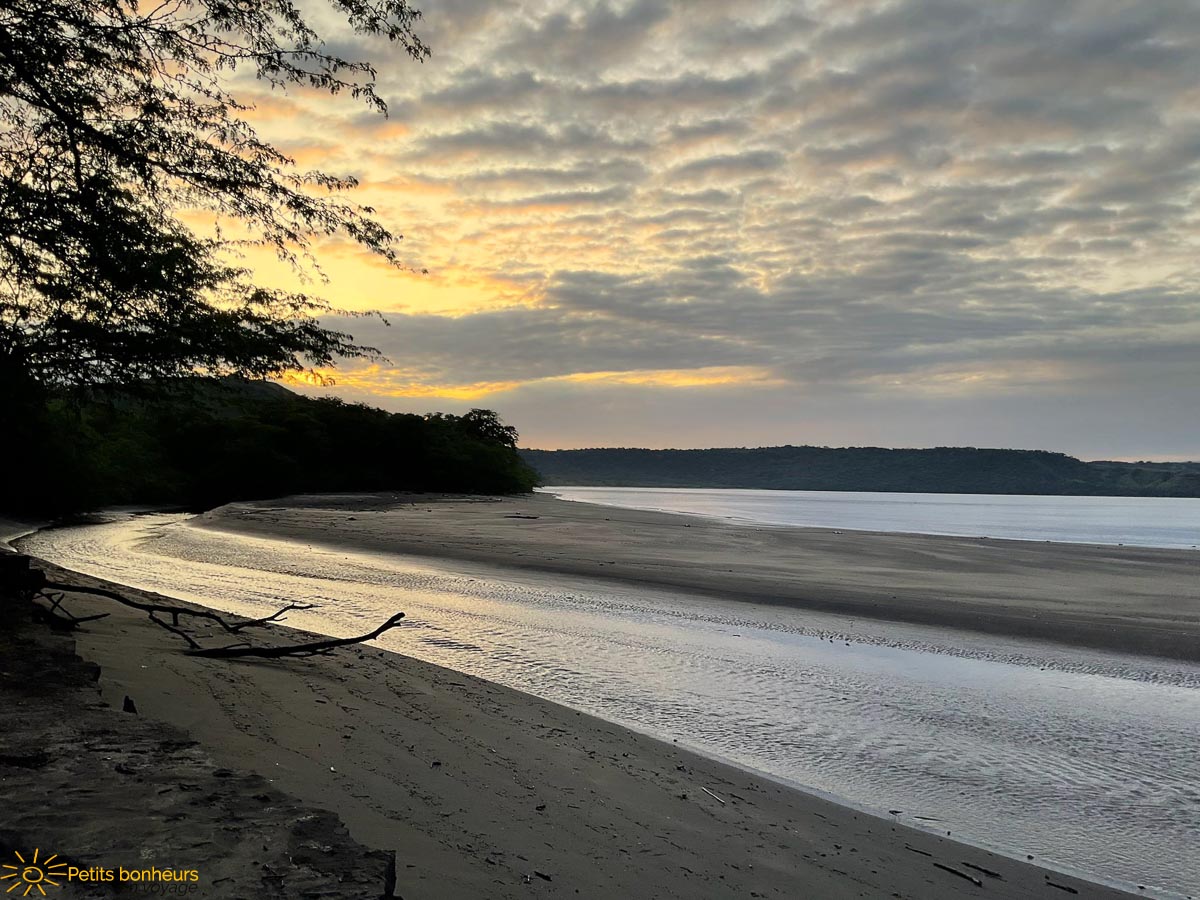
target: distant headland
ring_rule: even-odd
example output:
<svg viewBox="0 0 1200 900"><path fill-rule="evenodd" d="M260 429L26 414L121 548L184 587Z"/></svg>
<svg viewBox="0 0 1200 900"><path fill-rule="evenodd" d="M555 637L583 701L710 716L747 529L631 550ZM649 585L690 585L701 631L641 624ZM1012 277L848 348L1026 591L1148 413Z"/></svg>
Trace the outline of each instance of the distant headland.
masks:
<svg viewBox="0 0 1200 900"><path fill-rule="evenodd" d="M552 451L528 449L519 451L527 463L539 472L543 484L607 486L953 493L1174 497L1200 497L1200 462L1086 462L1065 454L1046 451L952 447L921 449L892 449L872 447L838 447L790 446L680 450L609 448Z"/></svg>

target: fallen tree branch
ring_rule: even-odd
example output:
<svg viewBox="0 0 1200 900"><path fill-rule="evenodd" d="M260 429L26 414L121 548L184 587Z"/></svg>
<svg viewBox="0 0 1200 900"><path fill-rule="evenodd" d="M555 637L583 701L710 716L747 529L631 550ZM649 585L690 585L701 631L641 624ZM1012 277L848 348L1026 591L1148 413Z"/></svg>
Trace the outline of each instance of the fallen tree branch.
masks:
<svg viewBox="0 0 1200 900"><path fill-rule="evenodd" d="M76 625L105 618L111 613L102 613L81 617L75 616L61 606L62 602L66 597L62 592L56 595L46 594L41 595L51 600L51 606L48 611L53 614L61 613L71 622Z"/></svg>
<svg viewBox="0 0 1200 900"><path fill-rule="evenodd" d="M360 643L377 638L385 632L398 626L405 614L401 612L391 617L372 632L357 637L334 639L273 647L256 647L240 645L231 645L226 647L188 650L188 655L209 658L243 658L247 657L270 658L278 658L292 656L307 656L325 653L336 648Z"/></svg>
<svg viewBox="0 0 1200 900"><path fill-rule="evenodd" d="M237 634L246 628L273 624L280 621L284 613L293 610L315 608L311 605L291 603L270 616L241 623L229 623L221 616L211 611L137 601L107 589L66 584L46 580L43 585L43 590L49 589L65 592L98 596L115 601L129 607L145 612L149 615L157 614L170 616L172 625L178 627L181 617L192 617L214 623L228 633Z"/></svg>
<svg viewBox="0 0 1200 900"><path fill-rule="evenodd" d="M202 648L200 644L178 626L170 624L158 618L155 612L151 612L147 615L151 621L168 631L183 639L189 646L193 650Z"/></svg>
<svg viewBox="0 0 1200 900"><path fill-rule="evenodd" d="M61 593L54 595L43 592L36 595L33 599L43 598L50 601L50 607L46 607L37 602L33 602L35 619L43 621L55 630L70 631L85 623L102 619L110 615L109 613L102 613L81 617L75 616L61 606L65 595Z"/></svg>
<svg viewBox="0 0 1200 900"><path fill-rule="evenodd" d="M309 604L292 602L271 615L231 625L226 628L233 633L238 633L247 628L269 625L282 621L286 612L310 610L318 607L314 604Z"/></svg>
<svg viewBox="0 0 1200 900"><path fill-rule="evenodd" d="M110 615L105 613L84 617L75 617L60 607L65 593L86 594L108 599L145 613L153 623L182 639L188 646L187 655L218 659L303 657L327 653L338 648L371 640L396 627L405 614L397 613L371 632L358 637L325 640L268 647L256 647L245 641L214 648L205 648L181 625L181 619L186 618L213 624L228 634L237 635L250 628L271 626L280 623L289 611L315 609L316 605L292 602L268 616L239 622L230 622L213 611L135 600L114 591L103 588L67 584L41 579L39 596L51 601L50 609L34 603L36 610L54 627L67 629ZM51 590L60 592L54 596Z"/></svg>

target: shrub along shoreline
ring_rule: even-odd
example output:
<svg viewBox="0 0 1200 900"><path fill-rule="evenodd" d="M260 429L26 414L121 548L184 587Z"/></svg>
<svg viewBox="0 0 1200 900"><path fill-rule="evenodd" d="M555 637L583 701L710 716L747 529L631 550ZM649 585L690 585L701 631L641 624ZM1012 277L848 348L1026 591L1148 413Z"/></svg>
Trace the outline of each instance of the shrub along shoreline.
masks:
<svg viewBox="0 0 1200 900"><path fill-rule="evenodd" d="M208 509L236 499L258 499L295 493L370 491L420 491L504 494L530 491L538 477L516 452L517 433L489 410L473 410L465 415L396 413L330 398L306 398L274 383L190 378L138 394L94 392L85 400L54 398L28 406L7 443L10 477L0 497L0 511L20 515L57 515L114 505L174 505L193 510Z"/></svg>

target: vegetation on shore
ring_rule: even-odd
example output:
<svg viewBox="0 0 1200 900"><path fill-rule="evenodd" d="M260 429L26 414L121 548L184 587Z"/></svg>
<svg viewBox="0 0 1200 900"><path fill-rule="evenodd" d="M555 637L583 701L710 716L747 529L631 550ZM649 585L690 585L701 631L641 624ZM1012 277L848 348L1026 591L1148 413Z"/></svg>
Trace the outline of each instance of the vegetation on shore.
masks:
<svg viewBox="0 0 1200 900"><path fill-rule="evenodd" d="M298 286L323 277L314 254L317 246L337 239L399 270L412 269L399 255L397 236L367 208L342 198L358 183L353 175L308 170L257 134L250 116L256 92L293 89L336 96L385 114L371 62L347 54L347 33L423 61L430 53L415 31L421 14L404 0L344 0L298 5L288 0L187 0L163 4L85 3L78 0L16 0L0 5L0 425L6 469L0 511L51 514L121 503L208 504L303 490L427 489L492 492L528 489L533 477L515 455L515 435L486 410L460 416L400 416L335 401L309 400L270 387L220 391L209 378L239 379L242 385L377 353L321 319L332 308L321 296L264 285L244 257L249 246L265 250L296 270Z"/></svg>
<svg viewBox="0 0 1200 900"><path fill-rule="evenodd" d="M60 514L111 505L154 504L207 508L237 499L267 498L291 493L394 490L508 493L528 491L535 485L535 474L516 452L517 433L489 410L474 410L462 416L397 414L333 399L308 399L272 383L198 380L181 381L146 395L94 393L88 402L54 400L23 420L6 445L6 454L20 477L11 479L0 494L0 511L19 514Z"/></svg>
<svg viewBox="0 0 1200 900"><path fill-rule="evenodd" d="M341 199L358 182L353 176L302 170L293 159L258 135L251 121L253 86L341 96L384 114L371 62L333 52L346 30L422 61L430 52L414 32L420 13L402 0L344 0L298 5L288 0L191 0L147 4L66 0L12 0L0 7L0 425L10 401L42 389L52 394L104 385L203 375L263 378L374 353L344 333L326 328L319 317L331 309L321 297L264 285L245 261L246 247L261 247L306 276L321 275L313 251L318 243L337 238L401 270L397 236L375 218L372 210Z"/></svg>
<svg viewBox="0 0 1200 900"><path fill-rule="evenodd" d="M943 447L928 449L840 448L804 446L785 446L765 448L729 448L694 450L658 450L618 448L549 451L524 449L521 456L538 471L544 484L569 485L955 493L1200 497L1200 463L1149 463L1085 462L1064 454L1041 451Z"/></svg>

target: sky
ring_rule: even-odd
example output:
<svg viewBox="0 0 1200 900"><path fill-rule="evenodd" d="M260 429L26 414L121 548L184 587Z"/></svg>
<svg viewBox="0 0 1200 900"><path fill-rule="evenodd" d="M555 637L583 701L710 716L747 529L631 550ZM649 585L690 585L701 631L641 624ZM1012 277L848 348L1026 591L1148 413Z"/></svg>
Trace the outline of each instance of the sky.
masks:
<svg viewBox="0 0 1200 900"><path fill-rule="evenodd" d="M1200 5L1193 0L1003 0L844 0L796 2L685 0L425 0L420 31L433 56L421 65L382 43L331 30L333 49L376 62L389 117L311 92L248 94L257 126L300 164L361 179L354 196L398 234L409 273L391 270L345 241L318 247L329 282L313 289L346 310L382 310L387 320L334 317L328 321L383 351L388 360L339 365L334 388L300 388L404 411L496 409L530 447L831 445L1024 447L1063 451L1089 459L1200 459ZM264 281L293 277L262 263Z"/></svg>

